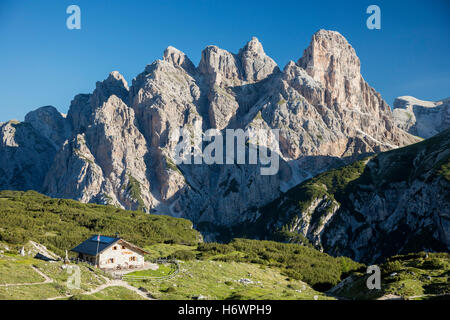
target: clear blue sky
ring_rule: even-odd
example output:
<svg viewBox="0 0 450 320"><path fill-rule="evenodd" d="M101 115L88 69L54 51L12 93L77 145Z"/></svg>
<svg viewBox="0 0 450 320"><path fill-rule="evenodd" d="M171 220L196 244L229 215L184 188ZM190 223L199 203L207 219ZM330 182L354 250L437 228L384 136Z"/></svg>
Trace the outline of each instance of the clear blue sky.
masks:
<svg viewBox="0 0 450 320"><path fill-rule="evenodd" d="M15 118L21 121L27 112L44 105L53 105L65 113L74 94L92 92L97 80L103 80L111 70L119 70L129 82L148 64L161 57L164 49L170 44L185 52L197 65L203 48L211 43L236 53L253 35L259 38L268 54L282 67L290 60L297 61L309 43L313 33L321 28L339 31L348 39L361 59L363 77L391 104L397 95L412 95L422 99L438 100L450 96L450 0L416 1L412 0L366 1L283 1L243 0L239 1L187 0L180 1L88 0L50 0L46 1L28 0L0 0L0 122ZM81 7L82 30L68 30L66 26L66 9L72 3ZM367 30L366 25L366 9L372 3L381 7L381 30Z"/></svg>

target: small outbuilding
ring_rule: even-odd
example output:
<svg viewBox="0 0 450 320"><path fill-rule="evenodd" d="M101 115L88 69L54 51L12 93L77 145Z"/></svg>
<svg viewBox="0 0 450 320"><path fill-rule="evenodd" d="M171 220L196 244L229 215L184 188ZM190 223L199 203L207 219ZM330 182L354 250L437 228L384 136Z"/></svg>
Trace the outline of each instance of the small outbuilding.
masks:
<svg viewBox="0 0 450 320"><path fill-rule="evenodd" d="M144 255L149 253L144 250L120 238L95 235L80 244L71 250L72 251L78 253L78 258L83 261L90 263L102 269L131 269L145 267Z"/></svg>

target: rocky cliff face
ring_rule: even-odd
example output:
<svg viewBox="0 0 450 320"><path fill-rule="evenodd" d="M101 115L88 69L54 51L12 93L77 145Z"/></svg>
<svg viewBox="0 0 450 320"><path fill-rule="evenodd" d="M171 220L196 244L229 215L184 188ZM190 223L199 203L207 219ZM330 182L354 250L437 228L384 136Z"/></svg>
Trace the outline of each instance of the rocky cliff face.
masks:
<svg viewBox="0 0 450 320"><path fill-rule="evenodd" d="M25 122L31 124L32 127L43 136L49 140L53 144L54 148L58 150L69 137L71 132L70 125L66 119L66 115L59 113L55 107L51 106L46 106L38 109L34 111L28 113L25 117Z"/></svg>
<svg viewBox="0 0 450 320"><path fill-rule="evenodd" d="M424 138L428 138L436 134L445 130L450 127L450 98L449 98L435 102L421 100L408 96L403 96L395 99L393 112L394 120L398 127L414 135Z"/></svg>
<svg viewBox="0 0 450 320"><path fill-rule="evenodd" d="M283 192L327 169L350 162L366 154L388 150L415 142L416 138L394 125L391 110L377 92L366 83L360 73L360 62L354 50L344 37L337 32L321 30L313 36L311 43L297 63L291 61L281 70L271 58L267 56L260 42L254 37L236 55L212 45L203 50L200 63L197 68L184 53L172 47L165 49L163 59L150 64L134 79L130 88L119 72L112 72L106 80L98 82L93 93L76 95L65 118L50 108L39 109L28 116L26 120L35 131L39 131L46 149L46 165L41 169L45 182L35 184L32 188L52 196L72 198L86 202L109 203L122 207L188 218L209 230L258 218L255 209L275 199ZM261 176L258 165L174 165L173 155L176 142L169 138L180 126L190 131L197 127L202 129L253 128L280 129L280 171L274 176ZM1 152L2 169L11 171L9 162L16 159ZM7 183L4 188L23 189L25 185ZM6 140L14 140L14 134L8 131Z"/></svg>
<svg viewBox="0 0 450 320"><path fill-rule="evenodd" d="M0 125L0 190L8 189L23 190L42 190L43 181L51 165L56 152L54 144L45 137L30 124L26 122L21 123L13 120Z"/></svg>
<svg viewBox="0 0 450 320"><path fill-rule="evenodd" d="M54 164L48 172L43 189L46 194L55 197L67 197L86 202L94 202L114 205L128 209L137 209L148 211L156 202L150 191L146 160L149 152L145 138L138 129L134 110L127 105L129 88L123 77L117 72L112 72L104 82L97 82L95 91L90 95L79 95L73 100L68 116L71 126L74 130L74 134L62 147L56 156Z"/></svg>
<svg viewBox="0 0 450 320"><path fill-rule="evenodd" d="M402 148L383 153L338 169L324 173L295 187L265 207L258 209L259 219L234 228L235 236L247 236L259 238L276 238L289 241L301 239L298 235L304 236L318 248L334 255L344 255L359 261L371 263L393 255L421 251L448 251L450 246L450 128L442 133L422 142Z"/></svg>

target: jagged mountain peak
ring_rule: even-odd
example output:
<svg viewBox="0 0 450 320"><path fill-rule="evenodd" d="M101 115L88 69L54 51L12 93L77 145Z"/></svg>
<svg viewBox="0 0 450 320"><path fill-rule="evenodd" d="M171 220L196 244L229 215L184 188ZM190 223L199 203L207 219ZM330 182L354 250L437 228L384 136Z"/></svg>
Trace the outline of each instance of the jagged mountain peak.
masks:
<svg viewBox="0 0 450 320"><path fill-rule="evenodd" d="M332 49L332 46L338 47L340 49L344 49L349 51L356 55L356 53L354 49L346 38L342 34L337 31L321 29L314 33L311 39L310 46L315 44L319 44L328 49Z"/></svg>
<svg viewBox="0 0 450 320"><path fill-rule="evenodd" d="M276 63L273 59L266 55L262 45L256 37L254 37L239 51L239 55L243 71L243 77L245 81L251 81L249 82L259 81L264 79L275 72L280 71Z"/></svg>
<svg viewBox="0 0 450 320"><path fill-rule="evenodd" d="M241 75L240 66L236 55L229 52L214 45L208 45L202 52L200 62L198 66L198 70L208 81L212 86L215 84L220 86L236 84L240 82Z"/></svg>
<svg viewBox="0 0 450 320"><path fill-rule="evenodd" d="M354 78L360 79L360 61L354 49L349 43L345 37L338 32L321 29L313 35L309 46L305 50L302 57L298 61L298 65L304 69L315 79L320 81L338 85L342 85L338 80L333 77L329 77L330 72L338 72L344 77L350 80Z"/></svg>
<svg viewBox="0 0 450 320"><path fill-rule="evenodd" d="M55 107L51 105L46 105L48 106L43 106L36 109L27 113L27 114L25 117L25 118L30 115L32 114L39 113L55 114L57 113L61 115Z"/></svg>
<svg viewBox="0 0 450 320"><path fill-rule="evenodd" d="M205 75L210 81L210 82L220 86L233 86L257 82L266 78L272 74L280 70L273 59L266 55L262 45L256 37L253 37L237 54L231 53L214 45L207 46L202 52L202 56L198 68L201 74Z"/></svg>
<svg viewBox="0 0 450 320"><path fill-rule="evenodd" d="M336 41L341 43L344 44L348 44L347 40L342 34L337 31L333 30L319 29L318 31L313 34L313 40L324 39L328 39L332 41Z"/></svg>
<svg viewBox="0 0 450 320"><path fill-rule="evenodd" d="M110 83L114 83L117 81L122 82L123 86L126 88L128 88L128 84L124 77L123 76L119 71L112 71L110 73L105 81L106 82Z"/></svg>
<svg viewBox="0 0 450 320"><path fill-rule="evenodd" d="M284 73L284 69L285 70L289 68L291 68L298 65L294 62L296 61L290 60L285 66L283 70Z"/></svg>
<svg viewBox="0 0 450 320"><path fill-rule="evenodd" d="M128 102L129 89L128 84L124 77L117 71L112 71L105 80L96 82L96 88L93 93L91 99L92 107L97 107L101 105L108 100L111 95L115 95L126 103Z"/></svg>
<svg viewBox="0 0 450 320"><path fill-rule="evenodd" d="M321 83L324 89L324 100L327 105L337 107L346 119L342 123L360 123L355 127L351 129L365 140L374 142L391 141L384 145L389 148L411 143L417 140L395 126L390 107L376 91L365 81L360 72L360 61L354 49L339 32L325 30L318 30L313 36L310 44L297 64L302 68L316 81Z"/></svg>
<svg viewBox="0 0 450 320"><path fill-rule="evenodd" d="M191 60L189 59L185 53L177 49L172 46L168 46L164 51L163 60L171 63L175 66L178 66L184 69L189 73L194 73L195 71L195 67Z"/></svg>
<svg viewBox="0 0 450 320"><path fill-rule="evenodd" d="M96 82L96 87L92 94L77 94L71 102L67 116L67 119L74 132L84 132L92 124L95 114L96 109L100 108L113 94L120 99L126 104L128 104L129 96L129 89L128 84L124 77L117 71L112 71L105 80Z"/></svg>
<svg viewBox="0 0 450 320"><path fill-rule="evenodd" d="M65 115L60 113L55 107L51 106L44 106L28 113L25 117L25 122L29 123L42 135L51 141L55 148L58 149L64 142L70 134L70 126L67 120Z"/></svg>
<svg viewBox="0 0 450 320"><path fill-rule="evenodd" d="M127 82L123 76L124 75L121 74L117 71L112 71L105 80L97 82L95 87L102 87L117 88L124 89L128 91L129 87Z"/></svg>
<svg viewBox="0 0 450 320"><path fill-rule="evenodd" d="M239 51L249 51L262 54L265 54L263 47L261 43L257 37L253 36L252 39Z"/></svg>

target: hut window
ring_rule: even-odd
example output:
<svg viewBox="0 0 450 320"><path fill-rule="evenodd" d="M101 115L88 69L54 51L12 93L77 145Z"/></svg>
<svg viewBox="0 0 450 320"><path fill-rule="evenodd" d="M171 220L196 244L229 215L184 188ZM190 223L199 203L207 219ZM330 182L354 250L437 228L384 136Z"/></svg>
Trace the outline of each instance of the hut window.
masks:
<svg viewBox="0 0 450 320"><path fill-rule="evenodd" d="M114 263L114 259L112 258L111 257L108 261L108 263Z"/></svg>
<svg viewBox="0 0 450 320"><path fill-rule="evenodd" d="M137 261L136 257L134 256L133 256L128 259L131 261Z"/></svg>
<svg viewBox="0 0 450 320"><path fill-rule="evenodd" d="M123 245L122 244L122 249L126 249L127 248Z"/></svg>
<svg viewBox="0 0 450 320"><path fill-rule="evenodd" d="M113 250L117 250L117 246L115 246L114 245Z"/></svg>

